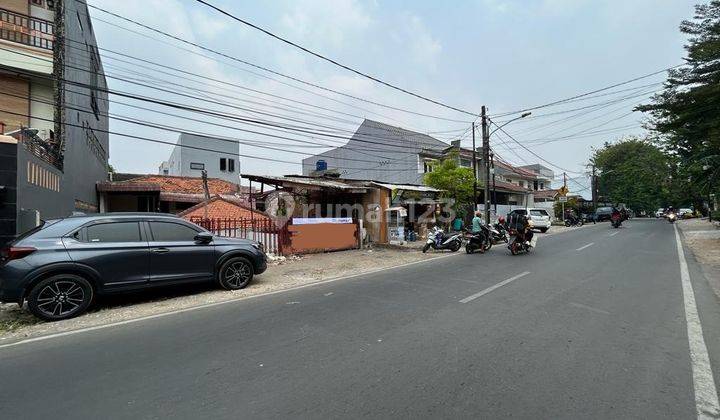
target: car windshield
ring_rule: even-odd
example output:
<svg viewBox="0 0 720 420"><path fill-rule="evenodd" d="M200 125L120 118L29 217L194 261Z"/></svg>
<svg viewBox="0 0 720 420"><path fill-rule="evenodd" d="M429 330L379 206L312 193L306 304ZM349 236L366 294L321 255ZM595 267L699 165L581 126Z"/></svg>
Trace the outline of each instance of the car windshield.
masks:
<svg viewBox="0 0 720 420"><path fill-rule="evenodd" d="M537 216L548 216L548 213L544 210L530 210L530 215Z"/></svg>

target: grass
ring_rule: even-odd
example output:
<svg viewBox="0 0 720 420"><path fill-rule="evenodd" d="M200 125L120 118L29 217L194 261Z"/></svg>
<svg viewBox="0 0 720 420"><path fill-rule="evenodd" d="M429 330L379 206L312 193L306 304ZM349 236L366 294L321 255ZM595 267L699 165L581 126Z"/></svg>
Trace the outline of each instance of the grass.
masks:
<svg viewBox="0 0 720 420"><path fill-rule="evenodd" d="M0 336L6 334L16 331L24 327L39 323L41 321L30 314L18 308L8 309L9 308L0 307Z"/></svg>

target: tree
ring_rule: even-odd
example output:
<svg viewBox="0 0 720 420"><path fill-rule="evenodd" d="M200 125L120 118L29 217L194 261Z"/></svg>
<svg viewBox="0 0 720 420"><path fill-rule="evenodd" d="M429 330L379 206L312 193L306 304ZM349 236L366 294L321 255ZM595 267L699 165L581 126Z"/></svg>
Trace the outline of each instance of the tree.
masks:
<svg viewBox="0 0 720 420"><path fill-rule="evenodd" d="M450 156L434 165L432 172L426 173L424 177L425 184L438 189L443 190L442 197L454 201L454 209L461 217L465 215L468 210L472 209L474 177L472 169L464 167L458 165L456 156Z"/></svg>
<svg viewBox="0 0 720 420"><path fill-rule="evenodd" d="M606 200L616 204L623 203L633 210L643 210L650 212L665 205L669 191L668 185L671 180L671 166L668 158L662 150L648 141L630 137L613 144L605 143L604 147L594 151L592 161L599 173L598 180L599 195Z"/></svg>
<svg viewBox="0 0 720 420"><path fill-rule="evenodd" d="M653 97L653 103L637 108L652 115L650 127L659 134L658 144L672 157L673 184L670 189L682 193L680 197L674 197L674 201L691 199L697 207L708 194L718 192L720 181L720 41L720 1L714 0L709 3L696 6L694 20L681 22L680 31L689 36L689 41L685 48L687 52L686 66L669 71L664 91Z"/></svg>

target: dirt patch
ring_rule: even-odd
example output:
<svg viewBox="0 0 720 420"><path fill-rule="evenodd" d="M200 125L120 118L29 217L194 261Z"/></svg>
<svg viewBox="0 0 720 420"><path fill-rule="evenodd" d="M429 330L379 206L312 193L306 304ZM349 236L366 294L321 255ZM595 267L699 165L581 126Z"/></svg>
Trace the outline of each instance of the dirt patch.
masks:
<svg viewBox="0 0 720 420"><path fill-rule="evenodd" d="M257 276L247 288L237 291L218 290L211 284L196 285L155 289L138 293L100 297L90 312L74 319L49 323L39 320L15 304L0 304L0 342L112 323L212 303L239 299L245 297L286 289L332 278L364 273L380 269L433 258L448 254L448 252L431 252L424 254L415 249L388 247L375 247L369 250L357 250L308 255L303 257L293 257L270 262L267 272Z"/></svg>
<svg viewBox="0 0 720 420"><path fill-rule="evenodd" d="M701 265L711 286L718 298L720 298L720 230L710 223L705 219L692 219L678 222L678 226L682 232L687 246L692 252L695 258Z"/></svg>

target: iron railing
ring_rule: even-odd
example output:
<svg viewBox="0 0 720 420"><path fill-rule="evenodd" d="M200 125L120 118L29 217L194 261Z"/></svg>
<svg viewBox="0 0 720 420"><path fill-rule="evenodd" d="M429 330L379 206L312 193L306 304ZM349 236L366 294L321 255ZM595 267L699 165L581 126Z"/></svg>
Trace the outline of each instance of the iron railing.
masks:
<svg viewBox="0 0 720 420"><path fill-rule="evenodd" d="M52 50L54 42L54 23L50 21L21 14L0 8L0 39L48 50Z"/></svg>

